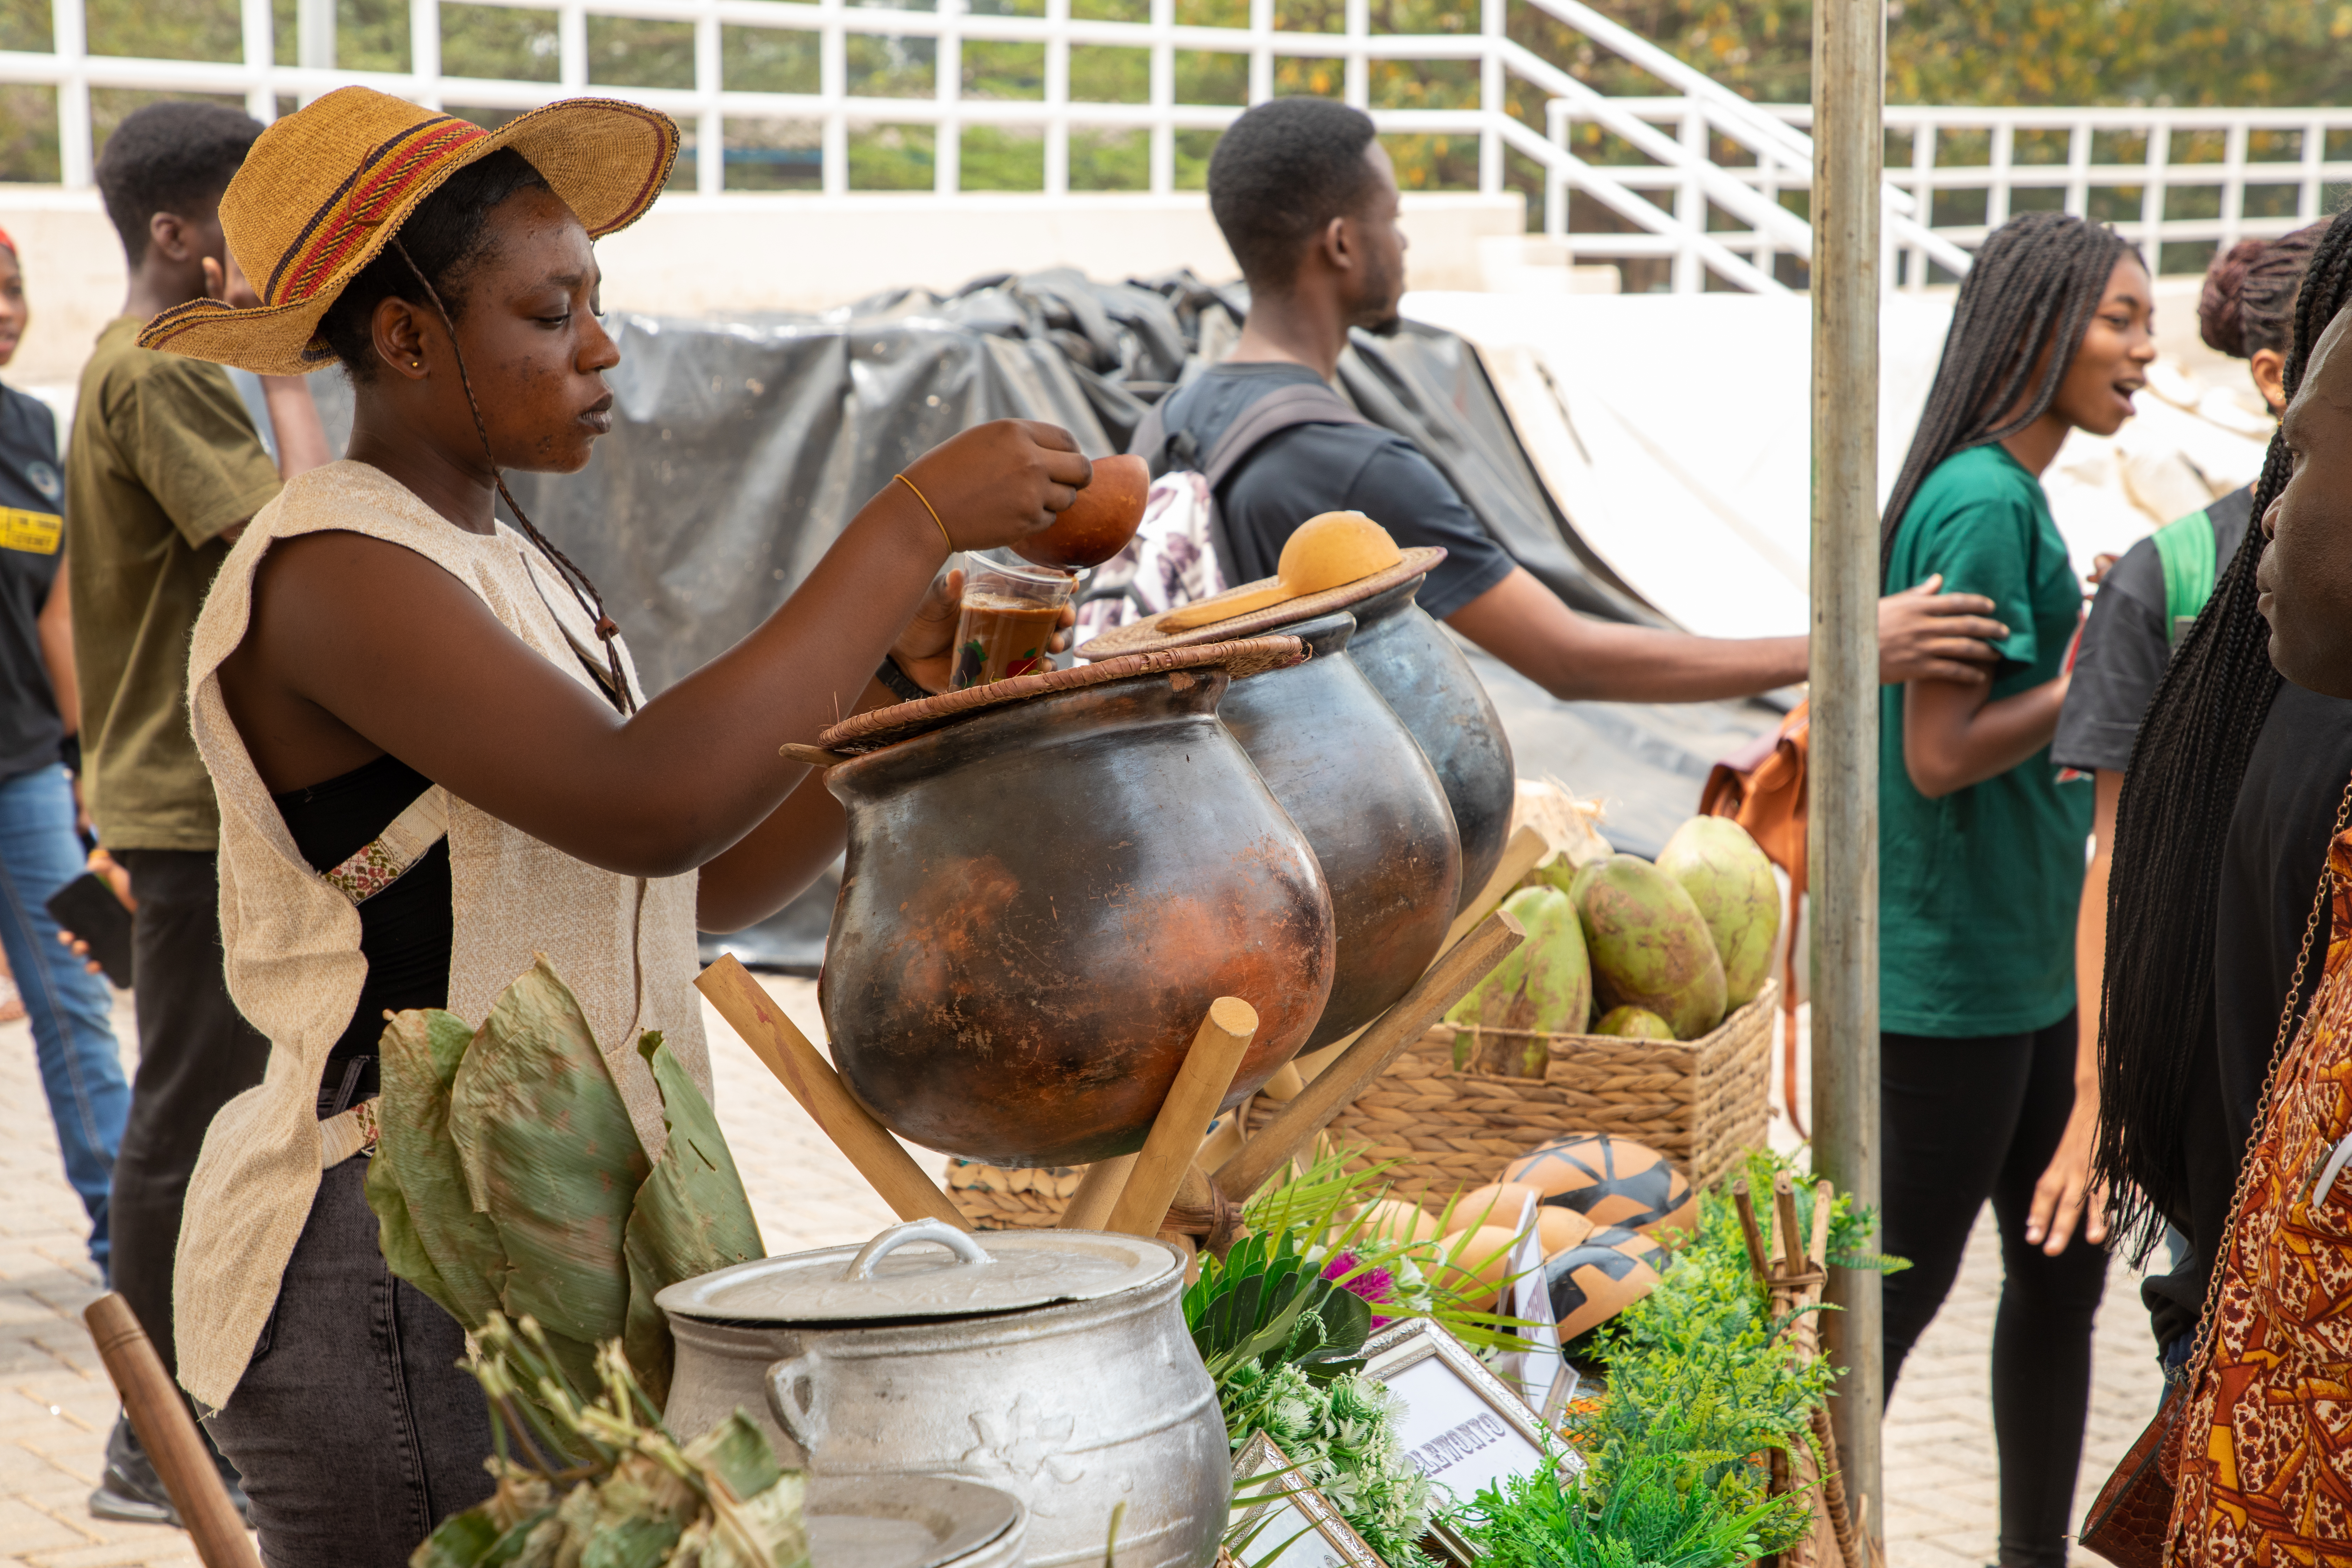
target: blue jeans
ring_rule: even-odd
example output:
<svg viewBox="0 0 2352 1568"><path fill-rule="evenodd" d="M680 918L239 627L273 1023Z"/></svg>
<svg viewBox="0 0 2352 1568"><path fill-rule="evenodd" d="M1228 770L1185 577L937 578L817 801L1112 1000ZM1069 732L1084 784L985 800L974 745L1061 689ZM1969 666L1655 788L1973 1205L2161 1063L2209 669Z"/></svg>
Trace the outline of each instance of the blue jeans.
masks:
<svg viewBox="0 0 2352 1568"><path fill-rule="evenodd" d="M0 941L29 1018L41 1075L68 1175L92 1222L89 1254L104 1274L110 1260L108 1203L112 1171L131 1097L111 1025L111 987L58 941L58 927L45 907L47 900L85 869L70 782L63 768L54 764L0 782Z"/></svg>

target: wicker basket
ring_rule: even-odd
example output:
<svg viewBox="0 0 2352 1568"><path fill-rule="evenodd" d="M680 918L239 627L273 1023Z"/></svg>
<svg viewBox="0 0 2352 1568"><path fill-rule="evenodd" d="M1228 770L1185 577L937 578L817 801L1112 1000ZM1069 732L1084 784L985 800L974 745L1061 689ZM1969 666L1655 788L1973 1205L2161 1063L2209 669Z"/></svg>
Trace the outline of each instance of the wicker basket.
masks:
<svg viewBox="0 0 2352 1568"><path fill-rule="evenodd" d="M1695 1184L1705 1186L1727 1172L1744 1150L1762 1144L1766 1136L1777 982L1706 1036L1691 1042L1496 1031L1484 1033L1547 1042L1547 1076L1538 1079L1456 1070L1454 1029L1442 1025L1429 1031L1334 1120L1328 1134L1336 1144L1363 1146L1364 1159L1396 1162L1387 1176L1399 1197L1435 1201L1498 1180L1505 1166L1539 1143L1570 1131L1598 1131L1633 1138L1681 1166Z"/></svg>
<svg viewBox="0 0 2352 1568"><path fill-rule="evenodd" d="M1049 1228L1055 1226L1078 1186L1082 1167L1012 1168L950 1157L944 1181L950 1197L977 1229L984 1230Z"/></svg>

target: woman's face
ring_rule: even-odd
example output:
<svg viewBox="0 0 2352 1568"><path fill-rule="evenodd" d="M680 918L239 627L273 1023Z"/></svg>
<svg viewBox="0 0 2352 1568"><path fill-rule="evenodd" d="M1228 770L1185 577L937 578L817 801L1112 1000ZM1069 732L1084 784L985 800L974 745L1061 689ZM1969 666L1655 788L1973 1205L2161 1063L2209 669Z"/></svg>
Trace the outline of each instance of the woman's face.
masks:
<svg viewBox="0 0 2352 1568"><path fill-rule="evenodd" d="M2101 436L2112 435L2134 414L2132 395L2146 384L2145 369L2155 358L2151 291L2148 277L2137 257L2127 252L2116 264L2079 347L2055 395L2051 409L2070 426Z"/></svg>
<svg viewBox="0 0 2352 1568"><path fill-rule="evenodd" d="M2270 542L2257 568L2258 607L2271 626L2271 660L2289 680L2326 696L2352 697L2352 311L2338 314L2325 331L2280 427L2293 463L2289 481L2261 520Z"/></svg>
<svg viewBox="0 0 2352 1568"><path fill-rule="evenodd" d="M548 190L520 190L491 211L486 221L493 230L490 246L463 281L466 303L457 333L494 458L500 466L528 471L573 473L587 465L594 438L610 431L612 397L602 373L618 363L618 351L598 319L600 275L589 237L565 204ZM461 400L456 414L471 426L453 374L444 384Z"/></svg>
<svg viewBox="0 0 2352 1568"><path fill-rule="evenodd" d="M16 254L5 247L0 247L0 367L8 364L17 349L29 319L29 309L25 293L21 270Z"/></svg>

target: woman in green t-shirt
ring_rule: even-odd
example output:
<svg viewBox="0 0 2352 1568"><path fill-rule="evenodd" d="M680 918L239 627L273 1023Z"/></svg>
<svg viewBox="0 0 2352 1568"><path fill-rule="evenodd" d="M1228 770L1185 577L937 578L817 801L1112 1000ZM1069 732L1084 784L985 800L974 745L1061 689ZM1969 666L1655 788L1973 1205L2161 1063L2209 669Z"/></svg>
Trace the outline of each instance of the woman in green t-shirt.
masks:
<svg viewBox="0 0 2352 1568"><path fill-rule="evenodd" d="M1894 589L1941 572L1949 588L1990 595L2008 631L1990 685L1916 680L1882 695L1880 927L1885 1248L1914 1265L1885 1282L1884 1338L1887 1389L1950 1288L1976 1216L1990 1197L2001 1230L2006 1277L1993 1343L1993 1415L2000 1457L2001 1568L2063 1566L2088 1395L2092 1323L2105 1279L2105 1252L2086 1236L2051 1257L2029 1230L2032 1194L2067 1124L2078 1070L2073 940L2093 803L2084 784L2061 784L2047 753L2066 688L2065 659L2081 612L2081 591L2039 480L2071 429L2110 435L2128 418L2152 354L2149 278L2138 257L2109 230L2062 214L2032 213L1990 236L1962 287L1935 384L1885 517L1885 583Z"/></svg>

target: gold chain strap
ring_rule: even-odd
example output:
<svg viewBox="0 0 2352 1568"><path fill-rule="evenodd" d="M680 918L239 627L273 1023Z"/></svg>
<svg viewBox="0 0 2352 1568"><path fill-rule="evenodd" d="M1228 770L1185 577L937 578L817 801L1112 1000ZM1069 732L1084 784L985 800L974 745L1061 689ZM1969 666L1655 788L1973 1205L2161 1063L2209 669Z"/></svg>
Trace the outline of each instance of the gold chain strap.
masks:
<svg viewBox="0 0 2352 1568"><path fill-rule="evenodd" d="M2328 908L2332 874L2325 853L2321 872L2282 1010L2271 1058L2248 1137L2229 1211L2229 1218L2214 1258L2198 1328L2200 1342L2185 1372L2184 1389L2193 1393L2209 1363L2217 1336L2215 1310L2226 1271L2229 1251L2252 1181L2254 1150L2263 1134L2273 1095L2287 1067L2287 1047L2294 1030L2296 1011L2320 920ZM2352 823L2352 782L2347 782L2328 841L2330 847Z"/></svg>

